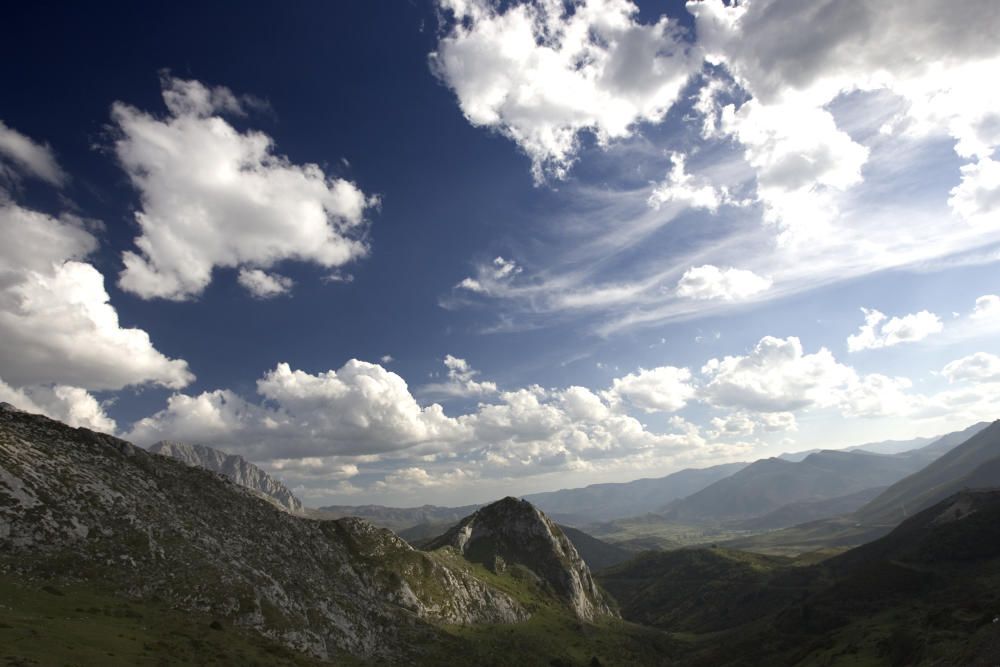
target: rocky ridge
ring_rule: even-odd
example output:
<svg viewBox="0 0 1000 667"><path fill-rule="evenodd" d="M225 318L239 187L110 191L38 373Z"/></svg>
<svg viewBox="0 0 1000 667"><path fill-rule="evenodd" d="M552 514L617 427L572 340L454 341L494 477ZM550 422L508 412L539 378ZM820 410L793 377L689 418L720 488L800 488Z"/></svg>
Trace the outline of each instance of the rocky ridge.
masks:
<svg viewBox="0 0 1000 667"><path fill-rule="evenodd" d="M331 658L343 653L372 658L399 659L438 633L434 624L510 623L528 619L529 613L510 596L429 554L417 551L390 532L358 519L319 521L291 515L222 476L149 452L112 436L74 428L49 419L6 408L0 411L0 570L27 578L78 577L97 582L136 598L158 597L180 608L212 613L315 656Z"/></svg>
<svg viewBox="0 0 1000 667"><path fill-rule="evenodd" d="M198 466L225 476L237 484L257 492L289 511L300 514L304 509L300 500L283 484L255 465L240 456L230 454L204 445L183 443L170 441L160 441L147 448L150 452L164 456L168 456L193 466Z"/></svg>
<svg viewBox="0 0 1000 667"><path fill-rule="evenodd" d="M501 573L509 566L522 566L535 574L543 585L556 597L565 603L581 620L594 621L604 617L616 617L617 613L612 602L594 580L589 569L571 542L553 521L527 501L508 497L478 510L437 538L428 542L424 548L429 551L450 547L462 554L467 560L482 564L494 572Z"/></svg>

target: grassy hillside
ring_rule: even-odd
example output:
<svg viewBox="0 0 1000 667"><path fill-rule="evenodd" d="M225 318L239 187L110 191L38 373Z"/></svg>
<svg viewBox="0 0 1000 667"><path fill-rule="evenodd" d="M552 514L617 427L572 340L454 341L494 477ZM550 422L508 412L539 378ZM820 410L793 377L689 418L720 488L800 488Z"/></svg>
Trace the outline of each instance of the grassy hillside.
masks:
<svg viewBox="0 0 1000 667"><path fill-rule="evenodd" d="M883 538L812 565L719 549L684 550L670 554L648 554L599 574L599 579L619 598L624 618L655 624L682 642L679 665L994 665L1000 658L1000 623L993 623L1000 610L1000 491L960 493L910 518Z"/></svg>
<svg viewBox="0 0 1000 667"><path fill-rule="evenodd" d="M177 611L159 601L126 599L92 584L77 582L27 580L7 574L0 577L0 659L7 665L71 665L90 666L119 665L183 665L312 666L323 664L314 658L297 653L278 643L211 615ZM356 664L345 655L338 658L339 664Z"/></svg>

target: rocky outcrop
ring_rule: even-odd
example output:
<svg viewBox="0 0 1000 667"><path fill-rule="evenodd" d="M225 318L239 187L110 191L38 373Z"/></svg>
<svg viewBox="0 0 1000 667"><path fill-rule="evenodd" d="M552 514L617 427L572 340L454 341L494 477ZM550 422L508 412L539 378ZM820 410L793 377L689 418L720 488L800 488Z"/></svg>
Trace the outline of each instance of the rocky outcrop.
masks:
<svg viewBox="0 0 1000 667"><path fill-rule="evenodd" d="M211 613L323 658L344 654L406 662L408 653L439 632L434 624L509 623L529 617L517 601L443 559L413 549L393 534L358 519L319 521L289 514L225 477L146 451L114 437L68 426L41 416L0 409L0 570L26 577L86 577L131 596L163 599L178 607Z"/></svg>
<svg viewBox="0 0 1000 667"><path fill-rule="evenodd" d="M553 521L527 501L508 497L478 510L442 535L428 543L425 549L430 550L452 547L470 561L479 563L496 572L501 572L510 565L523 566L535 574L545 588L564 603L582 620L593 621L603 617L618 616L610 600L595 582L590 571L571 542Z"/></svg>
<svg viewBox="0 0 1000 667"><path fill-rule="evenodd" d="M303 512L303 505L285 485L242 457L234 455L203 445L166 441L160 441L150 446L147 450L153 453L174 458L192 466L198 466L225 476L237 484L259 493L288 511L299 513Z"/></svg>

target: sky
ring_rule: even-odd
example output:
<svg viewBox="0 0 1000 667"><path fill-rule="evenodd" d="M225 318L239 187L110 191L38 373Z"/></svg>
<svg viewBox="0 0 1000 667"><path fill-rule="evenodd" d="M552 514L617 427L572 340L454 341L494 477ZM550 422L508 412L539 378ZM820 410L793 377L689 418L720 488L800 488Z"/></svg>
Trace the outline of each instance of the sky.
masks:
<svg viewBox="0 0 1000 667"><path fill-rule="evenodd" d="M6 9L0 48L0 401L147 445L163 439L202 443L244 456L286 482L308 504L455 505L812 449L939 434L1000 416L1000 88L1000 5L991 0L958 3L766 0L693 2L416 0L391 4L351 1L332 3L23 3Z"/></svg>

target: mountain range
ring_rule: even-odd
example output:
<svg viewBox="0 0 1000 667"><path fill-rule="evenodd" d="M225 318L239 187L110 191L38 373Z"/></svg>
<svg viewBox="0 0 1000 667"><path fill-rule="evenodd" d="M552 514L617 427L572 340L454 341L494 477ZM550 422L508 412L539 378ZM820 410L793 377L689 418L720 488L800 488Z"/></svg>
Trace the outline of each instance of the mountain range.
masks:
<svg viewBox="0 0 1000 667"><path fill-rule="evenodd" d="M836 545L836 531L815 542L825 550L793 557L740 551L729 545L631 553L574 528L564 528L527 500L508 497L478 507L415 548L393 533L361 519L292 512L261 491L271 487L241 465L232 477L205 468L228 460L224 453L177 446L183 461L149 452L122 440L0 405L0 644L8 664L161 664L318 665L322 664L507 665L749 665L790 664L990 665L1000 659L1000 627L994 621L1000 590L996 577L1000 559L1000 421L953 445L959 435L939 446L948 452L884 490L853 514L762 534L768 540L793 531L853 530L854 549ZM835 493L844 481L876 479L924 455L818 452L798 462L769 463L760 479L774 479L769 469L800 470L825 493ZM811 501L833 511L842 496ZM607 565L594 574L587 562ZM868 473L858 472L856 461L868 464ZM426 517L449 518L424 509Z"/></svg>

